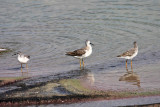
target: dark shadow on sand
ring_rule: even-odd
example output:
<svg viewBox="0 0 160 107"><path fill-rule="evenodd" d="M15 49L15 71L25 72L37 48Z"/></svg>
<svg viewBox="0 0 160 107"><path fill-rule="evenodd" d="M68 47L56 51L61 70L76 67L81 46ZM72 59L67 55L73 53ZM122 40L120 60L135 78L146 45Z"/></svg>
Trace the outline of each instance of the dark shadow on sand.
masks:
<svg viewBox="0 0 160 107"><path fill-rule="evenodd" d="M35 77L31 77L27 79L14 83L13 84L8 86L8 91L6 88L5 91L1 91L0 94L1 97L0 100L6 97L6 95L8 95L15 92L17 93L18 92L28 91L26 90L37 87L43 86L49 83L54 82L52 83L56 83L60 80L65 79L70 79L77 78L83 76L87 74L87 72L91 72L89 71L91 70L85 69L81 70L73 70L63 73L56 74L52 74L44 76ZM28 77L28 73L27 72L23 72L22 75L22 77ZM19 68L14 68L17 69L21 69ZM1 89L3 90L3 86ZM62 91L61 89L60 92Z"/></svg>

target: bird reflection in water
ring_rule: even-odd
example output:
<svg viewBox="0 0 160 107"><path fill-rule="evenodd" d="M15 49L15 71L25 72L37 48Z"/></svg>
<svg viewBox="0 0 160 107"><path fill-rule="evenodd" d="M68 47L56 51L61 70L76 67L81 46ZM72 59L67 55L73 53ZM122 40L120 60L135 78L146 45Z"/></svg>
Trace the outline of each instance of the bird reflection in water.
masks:
<svg viewBox="0 0 160 107"><path fill-rule="evenodd" d="M125 81L129 83L132 83L132 85L137 85L138 88L142 87L140 85L140 78L138 74L132 71L134 70L132 68L130 72L127 67L126 69L127 73L120 77L119 80L120 81Z"/></svg>
<svg viewBox="0 0 160 107"><path fill-rule="evenodd" d="M81 81L82 79L83 83L86 83L92 86L93 86L95 82L95 78L93 73L90 71L86 72L81 78Z"/></svg>
<svg viewBox="0 0 160 107"><path fill-rule="evenodd" d="M29 76L29 73L27 72L22 72L21 75L21 77L26 78L30 77Z"/></svg>

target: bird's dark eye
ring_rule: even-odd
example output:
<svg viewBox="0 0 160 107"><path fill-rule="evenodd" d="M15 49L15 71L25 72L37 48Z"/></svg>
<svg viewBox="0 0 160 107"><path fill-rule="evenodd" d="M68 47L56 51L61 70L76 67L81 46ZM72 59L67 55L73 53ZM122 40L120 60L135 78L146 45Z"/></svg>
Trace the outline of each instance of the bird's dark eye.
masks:
<svg viewBox="0 0 160 107"><path fill-rule="evenodd" d="M89 44L93 45L95 44L91 43Z"/></svg>

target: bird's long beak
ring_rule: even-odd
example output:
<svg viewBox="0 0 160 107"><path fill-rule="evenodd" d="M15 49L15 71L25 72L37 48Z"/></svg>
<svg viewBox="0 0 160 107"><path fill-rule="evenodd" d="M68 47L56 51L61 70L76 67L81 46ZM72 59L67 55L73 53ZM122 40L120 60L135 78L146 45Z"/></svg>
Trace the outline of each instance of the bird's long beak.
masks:
<svg viewBox="0 0 160 107"><path fill-rule="evenodd" d="M17 55L19 53L15 53L11 56Z"/></svg>
<svg viewBox="0 0 160 107"><path fill-rule="evenodd" d="M12 56L16 55L17 54L13 54Z"/></svg>
<svg viewBox="0 0 160 107"><path fill-rule="evenodd" d="M91 42L90 44L94 46L93 42L92 44Z"/></svg>

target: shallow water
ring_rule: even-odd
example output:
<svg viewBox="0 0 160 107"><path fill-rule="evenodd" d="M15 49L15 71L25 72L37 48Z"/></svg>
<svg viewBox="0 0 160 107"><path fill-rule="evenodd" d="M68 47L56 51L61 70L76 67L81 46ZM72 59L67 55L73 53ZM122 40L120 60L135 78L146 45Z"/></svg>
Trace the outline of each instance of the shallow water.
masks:
<svg viewBox="0 0 160 107"><path fill-rule="evenodd" d="M15 52L20 51L31 56L31 59L29 63L29 72L30 76L45 75L52 73L57 73L75 69L79 69L79 60L68 56L64 56L66 51L71 51L75 49L83 47L86 39L88 39L96 45L93 48L93 53L90 57L85 60L85 64L86 68L93 69L98 71L102 69L116 69L116 67L123 67L123 60L114 57L132 47L133 41L137 41L139 48L139 52L138 56L134 60L135 66L139 64L143 65L153 63L159 62L160 56L160 29L160 13L159 15L160 7L159 8L160 2L159 0L134 1L132 0L95 0L79 1L71 0L67 1L63 0L53 0L55 1L45 0L34 1L30 0L0 0L0 46L11 49ZM0 55L0 77L11 76L21 76L20 69L20 65L17 60L16 56L12 56L13 52L9 52L11 53ZM26 71L24 67L24 72Z"/></svg>
<svg viewBox="0 0 160 107"><path fill-rule="evenodd" d="M160 70L159 64L157 65L149 65L146 67L141 67L137 69L133 69L133 71L129 70L128 71L124 70L112 70L110 71L104 70L97 72L92 71L92 72L88 70L85 75L79 76L78 79L80 79L83 86L90 89L106 91L106 90L115 91L135 91L147 91L159 90L160 88L160 79L159 77L160 73L159 68Z"/></svg>

